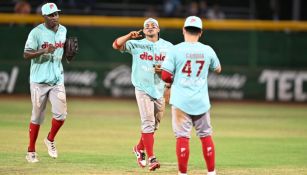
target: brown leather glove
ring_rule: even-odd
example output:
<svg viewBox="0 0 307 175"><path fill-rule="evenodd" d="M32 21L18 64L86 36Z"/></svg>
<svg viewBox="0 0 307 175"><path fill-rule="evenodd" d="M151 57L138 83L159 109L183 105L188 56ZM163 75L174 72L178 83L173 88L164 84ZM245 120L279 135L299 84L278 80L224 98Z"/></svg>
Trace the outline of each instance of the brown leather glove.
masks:
<svg viewBox="0 0 307 175"><path fill-rule="evenodd" d="M68 63L72 61L77 53L78 53L79 48L78 47L78 41L77 37L69 37L68 39L67 37L64 47L64 51L63 58L65 58Z"/></svg>

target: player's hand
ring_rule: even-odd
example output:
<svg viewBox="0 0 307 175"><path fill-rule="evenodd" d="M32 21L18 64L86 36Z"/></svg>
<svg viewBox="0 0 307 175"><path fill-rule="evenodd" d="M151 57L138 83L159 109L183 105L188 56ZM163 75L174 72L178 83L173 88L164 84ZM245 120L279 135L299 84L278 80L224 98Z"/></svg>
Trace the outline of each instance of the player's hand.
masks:
<svg viewBox="0 0 307 175"><path fill-rule="evenodd" d="M44 49L44 53L53 53L55 51L56 47L52 45L50 45Z"/></svg>
<svg viewBox="0 0 307 175"><path fill-rule="evenodd" d="M142 29L138 31L133 31L129 33L130 37L130 39L133 39L142 37L141 31L142 33Z"/></svg>
<svg viewBox="0 0 307 175"><path fill-rule="evenodd" d="M155 73L159 75L160 77L162 72L161 66L162 65L154 65L154 69Z"/></svg>

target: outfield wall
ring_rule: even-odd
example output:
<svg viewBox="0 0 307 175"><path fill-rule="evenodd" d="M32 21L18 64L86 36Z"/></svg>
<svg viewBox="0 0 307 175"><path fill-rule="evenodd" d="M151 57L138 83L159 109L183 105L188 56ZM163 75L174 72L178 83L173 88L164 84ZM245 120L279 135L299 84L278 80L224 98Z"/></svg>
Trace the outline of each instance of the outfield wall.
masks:
<svg viewBox="0 0 307 175"><path fill-rule="evenodd" d="M271 69L258 69L232 68L226 67L221 75L210 74L208 79L209 85L210 96L215 99L231 99L235 100L250 99L255 99L271 101L290 101L307 102L307 70ZM134 89L130 80L130 65L124 63L120 63L115 65L98 65L94 66L83 64L65 66L65 80L66 90L68 95L83 96L102 96L125 97L134 97ZM0 94L20 94L29 93L28 77L29 73L29 64L1 64L0 69Z"/></svg>
<svg viewBox="0 0 307 175"><path fill-rule="evenodd" d="M245 23L241 21L241 25L237 25L232 29L219 27L221 24L210 24L207 30L205 30L201 41L210 45L215 49L223 66L223 74L219 76L210 73L209 80L210 94L212 98L225 99L259 99L273 101L307 101L307 55L305 52L307 44L307 30L304 29L305 23L299 23L296 27L278 26L276 29L267 27L275 24L268 23L266 27L260 28L255 27L257 22L253 25L248 22L245 27L237 28ZM113 50L111 46L114 39L119 36L125 34L131 30L137 30L136 24L123 24L124 27L118 27L116 22L115 27L101 25L101 19L99 18L97 25L76 26L73 24L68 25L69 36L78 36L80 44L80 52L75 61L70 64L63 62L65 70L65 79L68 95L95 96L107 96L111 95L117 97L128 96L133 97L133 88L130 81L130 73L131 57L127 54L122 54ZM29 88L28 79L30 62L23 60L22 55L25 42L28 34L36 21L32 21L27 24L10 24L4 22L0 15L0 22L5 23L0 26L0 34L1 38L0 47L0 93L18 94L29 93ZM169 27L161 28L161 37L176 44L183 40L182 33L176 22L173 27ZM254 28L247 28L246 26L254 26Z"/></svg>

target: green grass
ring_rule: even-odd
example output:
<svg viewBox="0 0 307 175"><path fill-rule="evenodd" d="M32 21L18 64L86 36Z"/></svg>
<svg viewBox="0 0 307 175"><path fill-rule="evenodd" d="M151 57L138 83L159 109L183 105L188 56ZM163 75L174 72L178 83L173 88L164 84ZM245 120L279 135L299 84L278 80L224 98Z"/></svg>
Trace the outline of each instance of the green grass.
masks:
<svg viewBox="0 0 307 175"><path fill-rule="evenodd" d="M0 100L0 174L112 174L116 175L125 174L137 175L142 174L151 174L176 175L177 169L175 151L175 141L171 126L170 108L168 108L159 130L155 137L155 152L162 165L161 169L150 173L145 169L137 167L134 156L131 152L132 146L136 144L139 138L140 128L139 114L135 100L86 99L68 98L69 115L63 127L56 138L59 155L59 159L51 159L48 155L42 140L49 132L51 118L50 103L46 112L46 119L41 128L37 143L37 151L39 155L40 162L35 164L26 163L25 156L28 140L28 127L31 111L31 102L29 98L1 98ZM220 175L282 175L291 174L307 175L307 107L302 105L239 103L214 103L211 113L212 123L214 127L214 139L216 147L216 162L217 170ZM189 175L206 174L202 155L200 142L193 131L193 136L190 142L191 149L189 165Z"/></svg>

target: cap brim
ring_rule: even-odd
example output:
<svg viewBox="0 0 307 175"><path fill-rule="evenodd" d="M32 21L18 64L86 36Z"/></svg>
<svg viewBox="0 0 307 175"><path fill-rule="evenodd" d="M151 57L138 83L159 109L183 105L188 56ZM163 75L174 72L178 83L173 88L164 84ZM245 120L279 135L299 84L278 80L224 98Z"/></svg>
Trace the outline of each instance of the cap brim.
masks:
<svg viewBox="0 0 307 175"><path fill-rule="evenodd" d="M45 15L49 15L53 13L61 11L62 10L57 9L59 10L51 11L53 12L42 14Z"/></svg>
<svg viewBox="0 0 307 175"><path fill-rule="evenodd" d="M202 28L198 26L186 25L188 26L184 26L184 28L188 27L192 27L200 29L202 29Z"/></svg>

